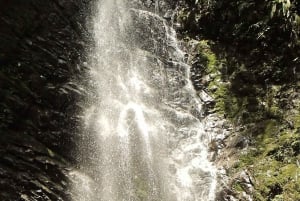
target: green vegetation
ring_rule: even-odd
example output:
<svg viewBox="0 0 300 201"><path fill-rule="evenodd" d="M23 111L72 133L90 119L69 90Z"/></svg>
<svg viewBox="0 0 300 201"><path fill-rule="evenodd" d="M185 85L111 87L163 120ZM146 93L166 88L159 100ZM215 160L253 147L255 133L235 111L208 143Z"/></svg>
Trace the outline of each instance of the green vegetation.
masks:
<svg viewBox="0 0 300 201"><path fill-rule="evenodd" d="M181 34L200 41L197 50L205 65L202 76L210 76L208 85L205 89L215 100L213 110L223 116L240 129L240 135L249 141L246 147L235 147L236 151L233 158L237 158L238 162L229 167L229 176L233 178L231 185L232 195L238 198L245 192L253 197L257 201L295 201L300 200L300 98L299 94L300 86L300 57L300 16L300 3L294 0L250 1L216 0L218 1L185 1L177 17L177 21L182 24ZM252 177L253 192L249 192L244 183L240 181L239 176L243 171L249 172Z"/></svg>
<svg viewBox="0 0 300 201"><path fill-rule="evenodd" d="M299 109L299 105L294 105L295 110L292 110L297 114L289 115L282 104L282 100L286 93L284 93L285 87L280 85L274 85L266 89L266 93L262 95L250 96L239 95L232 90L230 83L224 81L219 69L216 64L214 71L207 66L208 71L218 74L209 84L209 91L216 100L215 109L218 113L223 115L237 126L245 125L248 128L240 134L251 138L251 148L246 152L241 154L238 162L231 171L232 175L245 170L250 171L254 179L254 187L255 191L253 194L254 200L277 200L300 200L300 178L300 145L300 137L299 128L300 124ZM237 180L233 182L232 187L235 191L241 193L248 190ZM285 122L289 117L291 120L292 128Z"/></svg>
<svg viewBox="0 0 300 201"><path fill-rule="evenodd" d="M300 159L299 155L300 147L300 134L292 131L285 134L286 130L282 131L282 127L274 120L268 120L262 123L263 127L260 132L255 138L256 142L256 149L249 151L245 154L241 155L235 171L238 171L246 169L253 175L255 182L254 186L255 190L254 196L256 200L300 200L300 193L299 189L300 185Z"/></svg>
<svg viewBox="0 0 300 201"><path fill-rule="evenodd" d="M203 59L204 58L207 62L206 74L207 73L218 73L217 68L217 60L216 56L212 51L210 47L209 42L208 40L200 40L197 46L197 51Z"/></svg>

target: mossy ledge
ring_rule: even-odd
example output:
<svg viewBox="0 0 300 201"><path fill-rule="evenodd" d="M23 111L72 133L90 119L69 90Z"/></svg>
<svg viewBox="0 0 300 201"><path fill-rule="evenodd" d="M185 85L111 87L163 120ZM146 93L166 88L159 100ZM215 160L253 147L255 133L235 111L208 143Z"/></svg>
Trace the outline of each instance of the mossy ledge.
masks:
<svg viewBox="0 0 300 201"><path fill-rule="evenodd" d="M192 77L193 82L196 90L203 90L214 99L213 104L209 104L208 113L217 113L229 121L234 127L229 137L224 140L225 147L217 157L218 164L224 168L228 179L224 184L217 199L219 201L224 200L286 201L296 201L300 200L299 178L300 174L300 142L300 119L300 67L300 45L299 41L300 29L299 19L300 11L299 2L294 0L286 1L235 1L231 0L205 1L195 1L185 0L177 3L177 13L174 21L180 25L178 30L183 40L193 44L197 44L197 48L193 48L191 63L192 69L197 76Z"/></svg>
<svg viewBox="0 0 300 201"><path fill-rule="evenodd" d="M217 113L227 119L236 128L232 132L232 136L225 140L226 147L218 158L219 164L224 165L228 158L232 161L225 166L229 178L232 178L227 189L227 196L233 196L240 200L275 201L300 200L300 135L300 109L299 83L293 84L289 83L280 85L253 85L249 86L247 83L231 84L242 77L249 77L242 64L238 71L229 75L226 70L231 63L214 48L214 42L207 40L201 40L197 41L193 40L193 44L197 44L195 50L194 57L198 58L202 65L200 84L194 81L195 86L203 85L207 86L198 90L204 90L215 99L213 106L209 108L210 113ZM245 185L241 175L245 174L246 171L251 181L249 185ZM194 58L191 60L198 60Z"/></svg>

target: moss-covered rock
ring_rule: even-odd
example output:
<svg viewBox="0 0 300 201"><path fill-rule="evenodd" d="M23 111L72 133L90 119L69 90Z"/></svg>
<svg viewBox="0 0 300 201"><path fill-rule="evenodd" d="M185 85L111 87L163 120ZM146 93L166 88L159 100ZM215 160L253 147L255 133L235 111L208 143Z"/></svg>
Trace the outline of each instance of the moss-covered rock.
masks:
<svg viewBox="0 0 300 201"><path fill-rule="evenodd" d="M299 170L300 166L299 119L300 106L299 102L300 98L297 94L297 85L289 82L283 84L259 83L255 84L255 75L242 64L235 63L236 67L230 69L231 61L218 49L213 41L205 40L196 41L196 54L191 61L198 61L197 65L192 66L192 72L199 77L191 77L197 87L197 82L201 81L199 90L204 90L214 98L214 104L211 110L222 115L236 126L235 132L226 140L227 146L224 151L224 154L219 156L220 163L223 164L222 160L227 160L228 156L237 162L230 162L226 168L231 181L229 184L230 188L225 187L218 199L225 200L231 196L241 200L259 200L263 201L292 200L299 200ZM247 182L244 178L248 178Z"/></svg>

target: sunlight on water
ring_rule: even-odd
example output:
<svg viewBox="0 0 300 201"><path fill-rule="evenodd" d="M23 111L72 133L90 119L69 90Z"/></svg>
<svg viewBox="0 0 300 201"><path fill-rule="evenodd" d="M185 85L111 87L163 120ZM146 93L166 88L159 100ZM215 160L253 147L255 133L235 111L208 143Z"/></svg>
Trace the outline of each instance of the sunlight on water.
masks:
<svg viewBox="0 0 300 201"><path fill-rule="evenodd" d="M208 159L207 146L210 134L204 132L206 124L201 121L202 117L201 113L202 106L189 78L189 67L184 61L185 54L181 49L176 37L176 32L157 14L159 9L159 0L155 5L156 13L127 7L127 2L123 0L102 0L95 11L92 31L94 43L91 47L89 58L89 63L91 67L87 76L87 88L89 96L86 100L83 123L81 144L80 157L80 170L72 171L71 176L73 181L74 201L209 201L213 201L216 187L216 169Z"/></svg>

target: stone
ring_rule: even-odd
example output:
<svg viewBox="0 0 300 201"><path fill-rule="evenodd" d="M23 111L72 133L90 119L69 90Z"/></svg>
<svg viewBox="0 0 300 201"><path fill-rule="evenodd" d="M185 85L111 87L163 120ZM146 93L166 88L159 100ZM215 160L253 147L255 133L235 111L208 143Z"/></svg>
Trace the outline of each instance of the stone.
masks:
<svg viewBox="0 0 300 201"><path fill-rule="evenodd" d="M0 56L1 69L0 76L0 110L5 112L5 121L2 121L2 113L0 117L0 178L0 200L69 200L69 193L66 189L69 184L65 169L70 166L71 157L65 157L74 145L74 133L70 131L75 128L76 118L73 118L71 110L66 113L66 100L75 100L82 95L82 90L69 81L73 79L75 64L84 60L84 56L79 56L78 52L82 51L86 42L85 33L80 31L84 27L79 27L78 22L84 22L86 16L81 14L87 12L90 6L89 0L85 1L72 0L68 1L38 1L30 0L22 2L15 0L4 2L0 2ZM57 94L56 89L64 88L67 94ZM72 111L76 110L77 106L72 104ZM57 106L54 100L62 100ZM61 182L67 183L63 189L61 186ZM82 73L76 77L78 78L84 74Z"/></svg>

